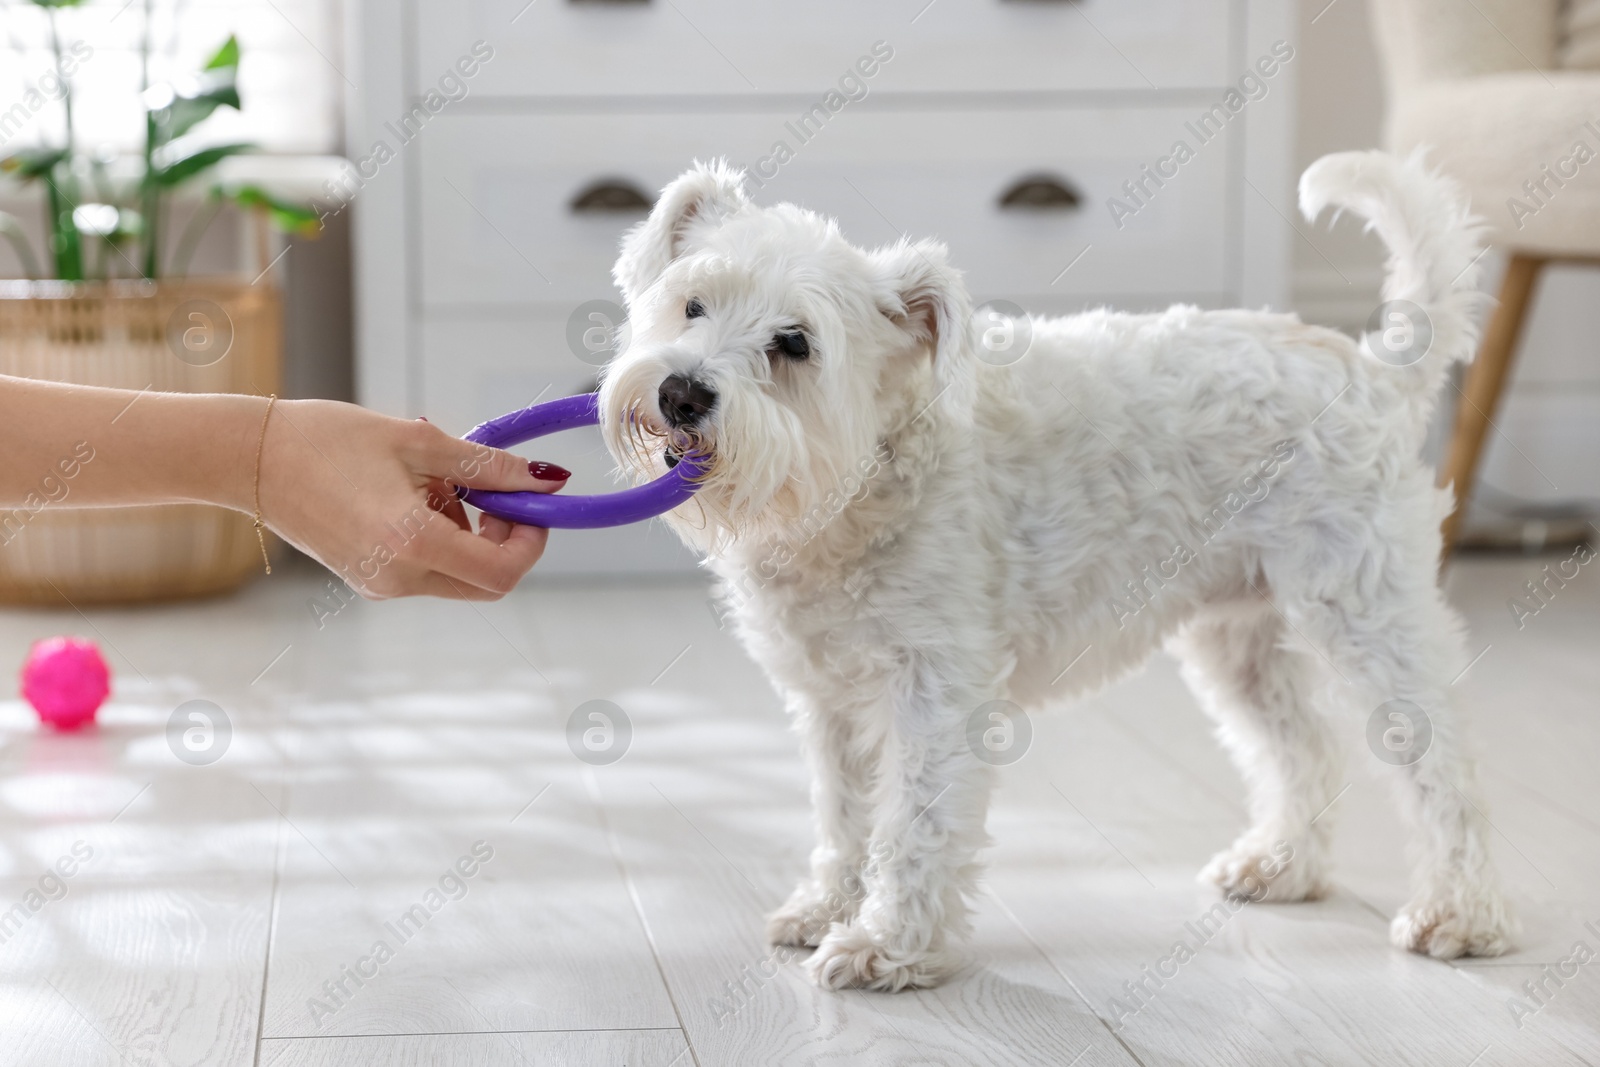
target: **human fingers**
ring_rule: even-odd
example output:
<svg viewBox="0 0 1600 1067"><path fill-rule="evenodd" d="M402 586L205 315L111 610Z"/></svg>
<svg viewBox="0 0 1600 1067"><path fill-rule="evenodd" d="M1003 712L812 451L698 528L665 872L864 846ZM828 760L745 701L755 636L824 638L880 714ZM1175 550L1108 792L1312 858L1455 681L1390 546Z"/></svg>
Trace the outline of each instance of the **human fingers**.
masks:
<svg viewBox="0 0 1600 1067"><path fill-rule="evenodd" d="M542 555L549 531L538 527L515 525L501 541L438 524L431 525L414 543L415 561L422 566L452 579L503 595L513 588Z"/></svg>

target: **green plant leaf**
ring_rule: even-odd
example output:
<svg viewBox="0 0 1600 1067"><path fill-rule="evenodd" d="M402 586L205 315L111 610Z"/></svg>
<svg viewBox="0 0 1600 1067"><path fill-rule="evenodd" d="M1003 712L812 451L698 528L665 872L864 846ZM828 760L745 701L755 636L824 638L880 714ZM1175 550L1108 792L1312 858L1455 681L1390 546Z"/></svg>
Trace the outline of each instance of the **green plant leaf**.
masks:
<svg viewBox="0 0 1600 1067"><path fill-rule="evenodd" d="M0 172L11 174L21 181L29 181L48 175L58 163L67 158L69 152L65 149L36 148L20 151L0 161Z"/></svg>
<svg viewBox="0 0 1600 1067"><path fill-rule="evenodd" d="M81 238L72 220L72 208L67 196L63 194L52 172L43 176L49 207L49 222L50 228L49 245L55 264L57 278L64 281L84 281L84 275Z"/></svg>
<svg viewBox="0 0 1600 1067"><path fill-rule="evenodd" d="M320 232L321 226L318 214L307 205L287 201L273 196L258 186L251 185L223 192L242 207L266 209L272 222L279 230L304 236L313 236Z"/></svg>
<svg viewBox="0 0 1600 1067"><path fill-rule="evenodd" d="M203 69L209 71L224 68L238 68L240 53L237 37L231 34L214 55L208 60Z"/></svg>
<svg viewBox="0 0 1600 1067"><path fill-rule="evenodd" d="M245 143L233 143L208 147L193 151L153 169L147 177L147 182L155 187L170 188L190 179L208 169L226 157L252 151L255 146Z"/></svg>
<svg viewBox="0 0 1600 1067"><path fill-rule="evenodd" d="M203 77L198 84L174 90L174 98L168 106L153 113L161 136L161 142L166 143L181 137L221 106L239 109L242 104L229 70L227 77L219 78L212 76Z"/></svg>
<svg viewBox="0 0 1600 1067"><path fill-rule="evenodd" d="M80 6L84 0L32 0L33 5L43 8L63 8Z"/></svg>

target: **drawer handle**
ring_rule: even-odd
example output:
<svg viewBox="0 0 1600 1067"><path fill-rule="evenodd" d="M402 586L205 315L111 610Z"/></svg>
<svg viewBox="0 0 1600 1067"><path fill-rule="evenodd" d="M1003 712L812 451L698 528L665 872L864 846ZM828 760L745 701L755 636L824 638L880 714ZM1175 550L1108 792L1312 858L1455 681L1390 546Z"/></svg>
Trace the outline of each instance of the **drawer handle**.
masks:
<svg viewBox="0 0 1600 1067"><path fill-rule="evenodd" d="M634 184L624 179L601 179L590 184L575 196L570 205L571 212L582 214L631 214L648 212L653 205L653 199L645 194Z"/></svg>
<svg viewBox="0 0 1600 1067"><path fill-rule="evenodd" d="M1068 181L1046 174L1037 174L1021 178L1001 195L998 202L1001 210L1024 211L1064 211L1073 210L1080 206L1082 197Z"/></svg>

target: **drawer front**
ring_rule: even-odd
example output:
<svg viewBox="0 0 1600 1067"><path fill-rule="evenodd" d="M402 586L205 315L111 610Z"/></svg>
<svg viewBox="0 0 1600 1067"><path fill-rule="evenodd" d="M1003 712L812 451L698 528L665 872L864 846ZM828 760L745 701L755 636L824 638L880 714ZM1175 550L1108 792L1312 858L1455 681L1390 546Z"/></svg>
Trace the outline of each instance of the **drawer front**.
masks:
<svg viewBox="0 0 1600 1067"><path fill-rule="evenodd" d="M422 411L438 426L459 436L481 421L535 403L591 389L598 369L571 355L565 340L567 316L553 310L504 316L446 315L425 317L422 327ZM693 571L696 559L660 519L624 527L579 531L553 530L539 568L539 574ZM511 448L520 455L556 463L574 472L565 492L577 494L606 493L622 488L613 478L614 465L596 429L589 428L556 434Z"/></svg>
<svg viewBox="0 0 1600 1067"><path fill-rule="evenodd" d="M1227 69L1228 0L898 0L891 5L846 0L753 4L745 0L649 0L645 2L574 2L570 0L473 0L468 4L415 4L419 59L412 91L426 94L476 39L486 41L496 53L471 82L471 93L484 97L563 97L680 94L824 94L881 40L893 54L866 82L871 92L1140 89L1218 86L1238 76Z"/></svg>
<svg viewBox="0 0 1600 1067"><path fill-rule="evenodd" d="M428 307L572 305L611 291L610 274L622 232L643 215L576 213L570 204L595 179L616 178L651 196L695 159L722 155L774 176L750 190L758 203L795 202L837 218L847 238L864 247L886 244L903 235L944 239L978 299L1133 294L1217 294L1227 290L1228 158L1237 123L1204 145L1186 128L1202 108L902 111L885 109L838 115L802 145L784 113L441 116L420 139L422 301ZM1132 214L1115 221L1107 203L1142 167L1168 155L1179 138L1196 150L1188 160ZM1071 188L1080 199L1073 209L1024 209L1000 205L1003 197L1037 174ZM781 168L769 159L777 140L792 146L795 157Z"/></svg>

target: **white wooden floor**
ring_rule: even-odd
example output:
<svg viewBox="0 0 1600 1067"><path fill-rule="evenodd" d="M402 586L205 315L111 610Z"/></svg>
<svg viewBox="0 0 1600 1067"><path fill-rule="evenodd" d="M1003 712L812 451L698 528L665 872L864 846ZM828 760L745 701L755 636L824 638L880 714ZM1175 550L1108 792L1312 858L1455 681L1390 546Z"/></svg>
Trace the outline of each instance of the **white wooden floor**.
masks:
<svg viewBox="0 0 1600 1067"><path fill-rule="evenodd" d="M18 665L31 638L63 631L98 637L112 657L117 689L98 730L74 737L41 733L19 701L0 702L0 917L0 937L0 1064L50 1065L537 1065L1022 1064L1413 1064L1442 1067L1600 1063L1600 961L1582 968L1518 1026L1507 1000L1581 941L1600 951L1600 572L1585 571L1519 632L1506 602L1545 560L1460 562L1449 581L1484 655L1455 688L1477 731L1499 860L1526 923L1522 951L1498 961L1445 965L1391 951L1384 929L1406 886L1400 833L1390 817L1381 766L1351 723L1352 785L1339 801L1339 891L1322 904L1244 907L1120 1029L1113 1005L1215 900L1192 876L1242 826L1242 789L1166 660L1103 694L1037 721L1033 749L1000 775L989 893L980 906L970 967L940 990L894 995L818 993L793 962L772 971L761 920L801 871L808 843L804 776L774 694L723 632L697 586L581 588L535 579L507 602L480 608L431 602L352 603L319 627L309 604L321 585L308 569L278 575L232 600L152 610L0 613L0 664ZM568 714L593 697L615 701L634 725L630 751L609 767L579 763L565 741ZM235 729L227 753L208 767L180 763L165 740L171 710L190 698L215 701ZM478 842L494 853L468 879L439 881ZM90 856L62 883L43 876L76 844ZM416 904L428 921L402 941L389 927ZM357 988L343 968L378 972ZM393 958L361 963L384 940Z"/></svg>

